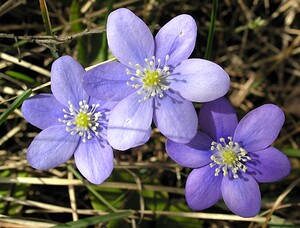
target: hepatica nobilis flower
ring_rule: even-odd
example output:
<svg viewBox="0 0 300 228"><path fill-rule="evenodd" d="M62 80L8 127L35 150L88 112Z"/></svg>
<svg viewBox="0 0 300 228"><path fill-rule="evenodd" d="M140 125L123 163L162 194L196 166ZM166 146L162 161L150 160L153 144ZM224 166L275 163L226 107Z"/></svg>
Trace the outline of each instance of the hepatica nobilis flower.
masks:
<svg viewBox="0 0 300 228"><path fill-rule="evenodd" d="M281 152L274 147L270 146L277 137L284 122L284 113L276 106L271 104L267 104L253 110L246 115L239 123L233 108L228 100L224 98L220 98L214 101L203 104L200 113L200 122L201 132L198 132L194 139L187 144L182 144L176 143L170 140L166 141L166 149L171 158L182 166L189 167L194 169L189 175L186 184L186 199L189 207L195 210L201 210L213 206L222 196L229 209L238 215L245 217L251 217L257 215L260 209L261 199L258 182L271 182L276 181L288 175L290 171L290 164L288 158Z"/></svg>
<svg viewBox="0 0 300 228"><path fill-rule="evenodd" d="M80 172L91 182L95 184L101 184L111 173L114 165L112 148L108 143L106 139L108 118L110 110L115 106L116 102L101 102L88 96L84 91L81 84L84 71L81 65L69 56L65 56L58 59L53 63L51 71L51 89L54 94L40 94L27 99L22 106L23 117L29 122L42 130L34 139L28 149L27 156L29 164L36 169L46 170L57 166L65 162L74 154L75 163Z"/></svg>
<svg viewBox="0 0 300 228"><path fill-rule="evenodd" d="M194 137L197 131L197 115L192 102L204 102L213 100L223 96L229 89L229 76L219 65L202 59L188 59L194 49L197 31L197 27L193 18L188 15L177 16L162 27L154 38L146 24L129 10L123 8L112 12L108 17L107 26L107 37L109 47L120 63L114 62L101 65L87 72L84 77L83 87L88 94L102 100L113 100L120 101L112 112L108 126L108 141L116 149L123 150L143 144L150 138L152 118L162 134L176 142L187 143Z"/></svg>

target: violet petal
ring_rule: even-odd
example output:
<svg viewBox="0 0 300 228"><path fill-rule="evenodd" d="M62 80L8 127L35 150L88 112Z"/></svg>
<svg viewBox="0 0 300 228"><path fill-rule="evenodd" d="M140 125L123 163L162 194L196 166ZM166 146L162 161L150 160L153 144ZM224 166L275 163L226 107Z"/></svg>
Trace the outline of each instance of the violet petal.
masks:
<svg viewBox="0 0 300 228"><path fill-rule="evenodd" d="M248 152L252 152L264 149L273 143L277 137L283 125L285 117L283 111L278 107L272 104L266 104L255 109L248 113L239 123L236 129L233 137L234 141L239 142L244 149Z"/></svg>
<svg viewBox="0 0 300 228"><path fill-rule="evenodd" d="M194 19L191 16L183 14L185 15L180 15L172 19L159 30L155 38L156 48L156 52L155 54L157 59L161 59L161 65L164 65L166 56L169 55L169 60L167 61L167 65L175 66L182 62L182 61L187 59L191 54L195 46L196 39L197 33L197 26Z"/></svg>
<svg viewBox="0 0 300 228"><path fill-rule="evenodd" d="M241 173L243 174L239 174L239 177L235 179L229 176L223 178L221 189L222 191L223 198L226 204L231 211L236 214L243 217L252 217L256 216L259 212L261 204L261 199L260 190L258 184L254 178L250 175L246 173Z"/></svg>
<svg viewBox="0 0 300 228"><path fill-rule="evenodd" d="M72 135L65 130L65 125L58 125L56 126L52 126L45 129L36 136L32 142L28 149L27 156L28 161L31 166L37 169L44 170L50 169L62 164L68 160L73 154L79 142L80 136L76 135Z"/></svg>
<svg viewBox="0 0 300 228"><path fill-rule="evenodd" d="M235 129L238 124L237 116L234 109L230 103L224 96L218 99L210 102L204 103L200 110L199 114L200 126L201 130L207 134L213 139L217 142L221 137L233 136Z"/></svg>
<svg viewBox="0 0 300 228"><path fill-rule="evenodd" d="M111 146L103 139L99 140L96 136L92 138L86 141L86 143L80 142L75 152L74 156L76 165L79 170L83 176L93 184L100 184L104 182L110 175L112 171L114 166L114 162L113 153Z"/></svg>
<svg viewBox="0 0 300 228"><path fill-rule="evenodd" d="M130 94L136 91L135 89L127 85L126 82L130 81L130 77L126 73L126 68L123 64L115 62L110 62L112 63L107 63L96 67L88 71L84 74L83 81L83 87L87 94L100 100L109 101L119 101L123 99Z"/></svg>
<svg viewBox="0 0 300 228"><path fill-rule="evenodd" d="M182 166L187 167L194 168L198 168L208 164L211 162L210 155L211 157L212 153L210 150L212 139L208 136L202 132L198 132L194 138L188 143L187 144L177 143L167 139L166 144L166 150L168 154L174 161Z"/></svg>
<svg viewBox="0 0 300 228"><path fill-rule="evenodd" d="M133 93L118 103L111 113L108 125L108 140L111 146L116 149L121 150L126 150L132 147L135 147L143 144L149 140L151 132L151 127L153 112L153 101L154 100L150 99L146 101L138 102L141 97L138 93Z"/></svg>
<svg viewBox="0 0 300 228"><path fill-rule="evenodd" d="M170 84L170 88L178 92L184 98L191 101L196 102L206 102L214 100L225 95L229 89L230 81L228 74L218 65L212 62L206 60L200 59L188 59L181 62L180 66L177 66L169 77Z"/></svg>
<svg viewBox="0 0 300 228"><path fill-rule="evenodd" d="M84 91L82 87L82 81L83 75L85 71L82 66L71 57L69 56L63 56L54 61L52 65L51 72L51 89L53 94L60 103L69 108L68 100L77 108L79 107L78 102L84 100L88 101L88 95Z"/></svg>
<svg viewBox="0 0 300 228"><path fill-rule="evenodd" d="M258 151L250 153L249 154L253 160L247 162L247 171L259 182L273 182L281 179L285 177L290 173L291 169L291 165L287 156L280 151L273 147L268 147L268 148Z"/></svg>
<svg viewBox="0 0 300 228"><path fill-rule="evenodd" d="M189 175L187 180L185 189L186 193L185 192L187 202L190 208L194 210L202 210L210 207L217 203L222 196L221 191L221 185L223 176L219 175L220 176L214 176L214 170L207 165L198 169L194 169Z"/></svg>
<svg viewBox="0 0 300 228"><path fill-rule="evenodd" d="M182 143L187 143L193 139L197 132L198 120L196 112L192 102L186 100L175 94L168 93L161 99L155 96L154 121L160 132L168 138L175 142Z"/></svg>
<svg viewBox="0 0 300 228"><path fill-rule="evenodd" d="M41 129L44 129L53 125L57 125L62 124L58 121L59 117L63 119L63 114L64 116L63 110L65 107L59 102L57 100L52 94L38 94L24 101L22 105L22 112L23 116L28 122L37 127Z"/></svg>
<svg viewBox="0 0 300 228"><path fill-rule="evenodd" d="M120 8L110 13L108 17L107 24L107 34L108 44L110 49L116 58L122 63L130 67L129 62L143 66L145 64L144 59L147 58L151 58L154 54L154 41L153 36L146 24L142 20L129 10L124 8Z"/></svg>

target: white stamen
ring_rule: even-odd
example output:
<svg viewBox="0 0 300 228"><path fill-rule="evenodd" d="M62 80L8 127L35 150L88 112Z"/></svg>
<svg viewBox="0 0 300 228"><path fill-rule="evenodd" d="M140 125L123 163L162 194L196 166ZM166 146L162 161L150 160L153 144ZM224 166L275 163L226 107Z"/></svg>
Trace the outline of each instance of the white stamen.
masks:
<svg viewBox="0 0 300 228"><path fill-rule="evenodd" d="M237 142L232 142L232 137L228 137L228 144L224 138L220 138L219 141L221 143L213 142L211 144L211 150L213 151L217 151L209 158L214 162L210 163L210 167L212 168L217 165L217 168L215 168L215 176L218 176L220 171L222 171L223 175L223 176L227 176L230 170L234 178L238 178L239 177L238 173L239 171L246 172L248 167L244 164L249 160L251 160L251 158L248 154L246 150L241 147Z"/></svg>
<svg viewBox="0 0 300 228"><path fill-rule="evenodd" d="M92 137L92 133L97 136L99 134L97 130L100 124L97 122L102 115L100 111L97 112L96 109L101 105L97 104L94 104L90 105L84 100L78 103L79 107L78 111L71 102L72 101L68 101L69 106L69 110L63 109L64 115L63 114L64 119L59 118L58 121L62 123L66 124L66 131L73 135L77 134L82 137L82 142L86 143L87 139L91 139Z"/></svg>
<svg viewBox="0 0 300 228"><path fill-rule="evenodd" d="M157 59L153 55L150 60L147 58L144 59L145 64L143 68L140 64L135 64L128 62L132 69L126 69L126 73L131 76L129 81L125 83L133 88L138 89L138 94L144 96L138 101L140 102L145 101L152 97L158 95L159 99L164 97L164 91L169 90L169 85L168 87L169 81L168 76L171 74L169 65L167 67L167 62L169 58L168 54L165 58L164 65L161 65L162 63L161 59Z"/></svg>

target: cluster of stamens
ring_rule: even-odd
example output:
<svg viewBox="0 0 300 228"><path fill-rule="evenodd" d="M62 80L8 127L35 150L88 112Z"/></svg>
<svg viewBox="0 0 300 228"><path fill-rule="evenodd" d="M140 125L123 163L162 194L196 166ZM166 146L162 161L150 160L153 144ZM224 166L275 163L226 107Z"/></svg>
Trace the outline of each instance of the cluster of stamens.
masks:
<svg viewBox="0 0 300 228"><path fill-rule="evenodd" d="M84 100L79 102L79 110L77 110L71 102L72 101L68 101L69 106L69 110L63 109L64 115L64 119L59 118L58 121L66 124L66 131L73 135L77 134L82 137L82 142L86 143L87 139L92 139L92 131L96 137L97 136L98 136L97 128L99 127L99 122L98 122L100 115L101 117L101 112L96 112L96 109L101 105L97 104L94 104L90 105Z"/></svg>
<svg viewBox="0 0 300 228"><path fill-rule="evenodd" d="M169 89L167 78L170 74L170 69L167 65L167 62L170 56L166 55L163 67L161 64L161 59L157 59L153 55L150 61L148 58L144 58L145 63L144 67L139 64L134 64L129 61L129 65L136 71L132 72L130 69L126 68L127 75L131 75L130 80L131 82L127 81L127 85L139 90L138 91L138 94L143 95L143 98L138 101L141 102L144 100L148 100L151 97L155 97L157 94L161 99L165 95L162 92Z"/></svg>
<svg viewBox="0 0 300 228"><path fill-rule="evenodd" d="M234 178L238 178L238 171L246 172L247 168L245 164L248 160L251 160L251 158L248 154L247 151L240 146L239 143L235 142L232 141L232 137L228 137L229 142L227 144L224 138L219 139L220 143L214 142L211 143L211 150L216 151L210 158L213 162L209 164L211 168L217 165L218 166L215 170L215 176L218 176L221 171L223 172L223 176L227 176L230 169L232 173Z"/></svg>

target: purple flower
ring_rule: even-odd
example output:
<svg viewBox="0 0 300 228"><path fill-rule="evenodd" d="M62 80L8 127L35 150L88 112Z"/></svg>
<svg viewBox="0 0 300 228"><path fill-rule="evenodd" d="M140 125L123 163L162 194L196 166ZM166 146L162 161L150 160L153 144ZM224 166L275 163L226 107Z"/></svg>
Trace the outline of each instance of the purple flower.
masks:
<svg viewBox="0 0 300 228"><path fill-rule="evenodd" d="M255 109L246 115L239 123L235 112L229 101L224 98L209 102L204 104L200 111L200 124L202 131L197 133L196 137L188 144L179 144L167 139L166 149L170 157L182 166L189 167L194 169L189 175L186 184L186 199L189 207L195 210L201 210L213 206L222 196L229 209L238 215L245 217L251 217L257 215L260 209L261 199L259 187L257 182L271 182L276 181L288 175L290 171L290 164L288 158L281 152L274 147L270 146L277 137L284 122L284 113L276 106L271 104L267 104Z"/></svg>
<svg viewBox="0 0 300 228"><path fill-rule="evenodd" d="M121 63L114 62L105 64L88 71L85 75L83 84L84 88L89 95L102 100L111 100L120 101L111 113L108 128L108 141L116 149L123 150L143 144L148 141L151 133L152 118L162 134L176 142L187 143L194 137L197 131L197 115L192 102L204 102L213 100L223 96L229 89L229 78L226 72L218 65L202 59L187 59L191 54L194 48L197 34L197 27L193 18L188 15L179 15L162 27L154 38L146 24L129 10L122 8L111 13L108 18L107 27L108 44L112 52Z"/></svg>
<svg viewBox="0 0 300 228"><path fill-rule="evenodd" d="M42 130L34 139L28 149L27 155L28 161L32 167L37 169L46 170L57 166L67 161L74 153L75 162L77 167L83 175L91 182L95 184L101 184L111 173L114 165L112 148L108 143L106 139L108 117L110 110L114 107L115 102L100 102L88 96L84 91L81 84L83 75L85 71L79 63L69 56L65 56L58 59L53 63L51 71L51 89L54 94L40 94L27 99L22 106L22 111L25 119L32 124Z"/></svg>

